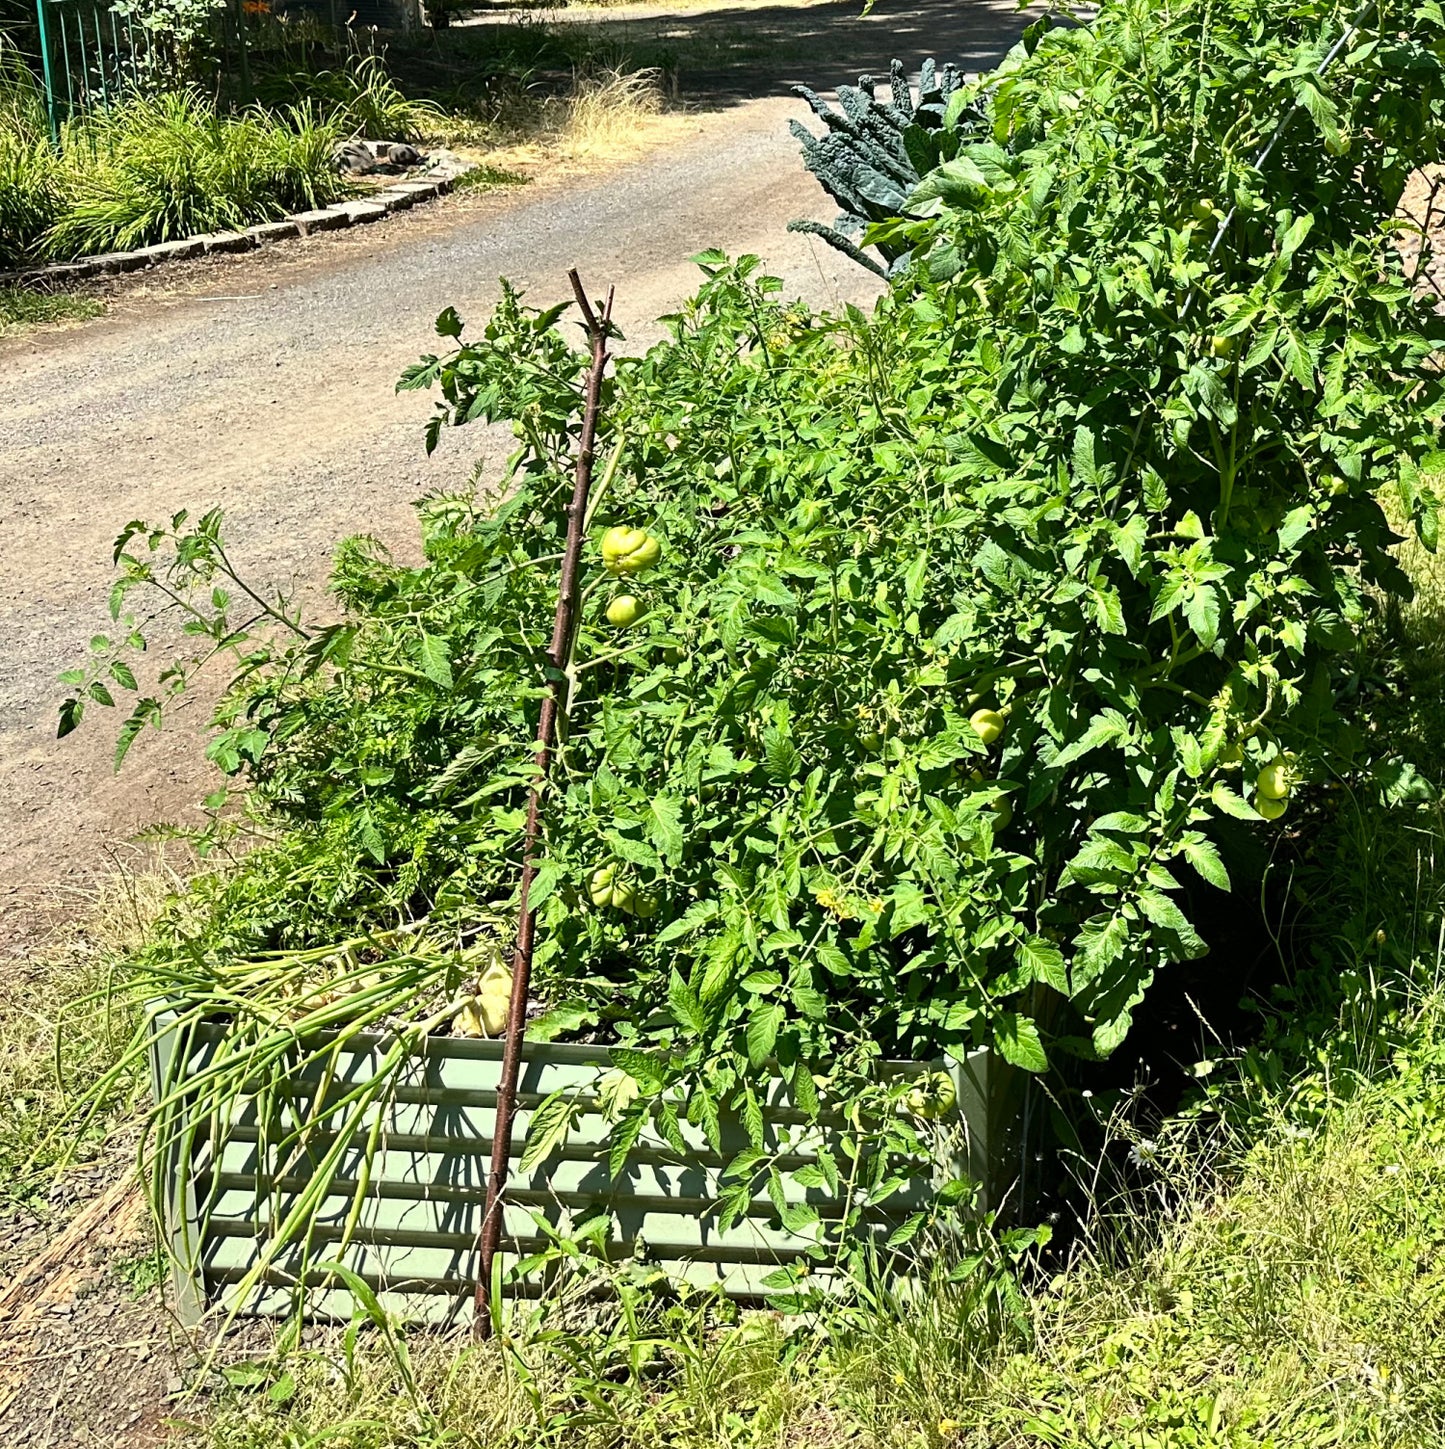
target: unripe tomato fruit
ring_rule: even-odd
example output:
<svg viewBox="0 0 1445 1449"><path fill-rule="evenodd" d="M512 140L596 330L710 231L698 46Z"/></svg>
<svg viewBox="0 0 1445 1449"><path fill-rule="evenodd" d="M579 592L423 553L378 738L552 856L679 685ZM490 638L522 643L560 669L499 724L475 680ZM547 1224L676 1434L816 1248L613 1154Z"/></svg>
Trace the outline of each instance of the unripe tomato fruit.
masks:
<svg viewBox="0 0 1445 1449"><path fill-rule="evenodd" d="M1005 724L1003 716L993 709L983 708L975 711L970 717L969 723L979 737L986 746L995 742L1002 734Z"/></svg>
<svg viewBox="0 0 1445 1449"><path fill-rule="evenodd" d="M658 907L658 899L654 892L639 889L633 880L620 874L616 865L610 864L595 869L589 879L588 892L593 905L602 909L610 907L628 914L654 915Z"/></svg>
<svg viewBox="0 0 1445 1449"><path fill-rule="evenodd" d="M1284 815L1288 807L1288 799L1270 797L1257 792L1254 797L1252 803L1257 811L1265 820L1275 821Z"/></svg>
<svg viewBox="0 0 1445 1449"><path fill-rule="evenodd" d="M995 831L1006 829L1012 821L1013 815L1013 808L1009 797L1002 797L993 804L992 809L995 816L994 827Z"/></svg>
<svg viewBox="0 0 1445 1449"><path fill-rule="evenodd" d="M909 1115L926 1120L935 1120L954 1110L957 1104L957 1090L952 1078L947 1072L934 1072L918 1079L916 1084L910 1088L903 1100L903 1108Z"/></svg>
<svg viewBox="0 0 1445 1449"><path fill-rule="evenodd" d="M646 529L615 526L606 530L601 539L601 551L605 568L614 575L627 575L638 574L654 566L661 556L661 544Z"/></svg>
<svg viewBox="0 0 1445 1449"><path fill-rule="evenodd" d="M631 595L626 594L618 596L611 601L606 610L606 618L609 623L618 628L627 628L639 621L645 614L645 608L637 598Z"/></svg>
<svg viewBox="0 0 1445 1449"><path fill-rule="evenodd" d="M1260 796L1270 799L1279 800L1286 799L1290 792L1290 783L1288 770L1285 761L1277 759L1265 765L1260 771L1256 780L1256 789Z"/></svg>
<svg viewBox="0 0 1445 1449"><path fill-rule="evenodd" d="M877 753L883 748L884 738L881 733L874 731L862 733L858 738L860 747L870 753Z"/></svg>
<svg viewBox="0 0 1445 1449"><path fill-rule="evenodd" d="M1227 358L1234 354L1236 346L1236 338L1215 333L1209 340L1208 349L1211 356L1217 358Z"/></svg>
<svg viewBox="0 0 1445 1449"><path fill-rule="evenodd" d="M623 879L619 877L617 867L609 863L594 870L589 880L589 896L594 906L601 908L613 907L628 909L624 902L630 903L634 889Z"/></svg>

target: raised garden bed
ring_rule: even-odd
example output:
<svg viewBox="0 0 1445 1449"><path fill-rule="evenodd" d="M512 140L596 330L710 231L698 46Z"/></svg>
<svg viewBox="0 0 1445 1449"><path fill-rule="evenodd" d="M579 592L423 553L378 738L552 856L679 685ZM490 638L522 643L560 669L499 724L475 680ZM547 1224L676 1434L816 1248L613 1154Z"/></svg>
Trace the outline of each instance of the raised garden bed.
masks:
<svg viewBox="0 0 1445 1449"><path fill-rule="evenodd" d="M683 1157L650 1132L641 1138L616 1182L608 1175L608 1127L596 1106L599 1082L614 1066L605 1047L548 1044L526 1047L505 1212L504 1262L539 1252L549 1241L537 1219L563 1232L604 1208L612 1215L609 1256L645 1259L681 1283L717 1286L736 1299L760 1298L768 1275L805 1257L819 1230L791 1231L762 1191L741 1221L720 1232L716 1212L722 1169L748 1142L741 1122L723 1118L721 1154L711 1149L698 1128L683 1127L690 1151ZM342 1259L378 1291L387 1307L414 1321L444 1322L467 1308L474 1285L476 1236L482 1215L502 1042L438 1036L409 1063L387 1109L364 1205ZM263 1251L269 1224L285 1214L309 1179L304 1169L275 1179L275 1125L259 1121L253 1101L176 1162L165 1230L175 1259L180 1312L192 1321L216 1302L249 1313L284 1315L295 1308L300 1251L282 1252L245 1304L236 1305L235 1292ZM881 1236L929 1202L936 1181L966 1175L981 1184L980 1207L996 1206L1012 1178L1009 1121L1017 1115L1006 1102L996 1061L981 1050L962 1064L894 1063L887 1070L907 1077L945 1068L954 1078L959 1104L950 1121L939 1124L940 1158L869 1214ZM820 1142L836 1146L848 1129L838 1117L810 1124L786 1099L780 1081L765 1108L766 1145L793 1168L815 1160ZM537 1106L559 1088L577 1092L583 1109L565 1143L527 1173L520 1169ZM366 1145L356 1138L318 1215L311 1261L326 1262L342 1239ZM178 1080L175 1056L182 1043L172 1017L161 1014L152 1040L151 1067L156 1086ZM382 1044L368 1037L338 1058L333 1093L374 1073ZM314 1316L350 1317L351 1295L333 1287L311 1291L305 1309ZM187 1072L200 1071L224 1027L208 1025L191 1038ZM825 1220L842 1206L826 1189L805 1192L786 1178L788 1201L812 1200ZM314 1098L321 1070L313 1063L292 1082L298 1103ZM321 1124L308 1148L314 1156L335 1142ZM832 1272L824 1263L814 1279L828 1284Z"/></svg>

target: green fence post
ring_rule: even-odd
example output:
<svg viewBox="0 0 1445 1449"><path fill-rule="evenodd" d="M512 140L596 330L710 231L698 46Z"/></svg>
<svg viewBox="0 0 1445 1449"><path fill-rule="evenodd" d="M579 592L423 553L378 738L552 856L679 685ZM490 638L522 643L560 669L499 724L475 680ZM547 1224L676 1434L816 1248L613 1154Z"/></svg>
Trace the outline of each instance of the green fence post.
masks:
<svg viewBox="0 0 1445 1449"><path fill-rule="evenodd" d="M249 63L248 38L245 16L241 0L235 0L234 15L235 15L242 103L248 106L255 98Z"/></svg>
<svg viewBox="0 0 1445 1449"><path fill-rule="evenodd" d="M59 122L52 70L49 41L45 15L46 0L36 0L39 43L41 54L48 124L53 145L58 151L60 142Z"/></svg>

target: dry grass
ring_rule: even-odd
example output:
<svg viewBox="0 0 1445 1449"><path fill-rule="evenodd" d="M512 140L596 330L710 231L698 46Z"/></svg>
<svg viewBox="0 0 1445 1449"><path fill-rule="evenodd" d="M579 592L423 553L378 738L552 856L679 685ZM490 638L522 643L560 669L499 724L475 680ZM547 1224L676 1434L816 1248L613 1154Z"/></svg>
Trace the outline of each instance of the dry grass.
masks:
<svg viewBox="0 0 1445 1449"><path fill-rule="evenodd" d="M582 74L575 78L572 95L563 102L563 110L558 132L564 146L575 155L585 157L614 156L636 143L637 131L663 114L664 102L661 73L655 69L632 72L611 68L592 74Z"/></svg>
<svg viewBox="0 0 1445 1449"><path fill-rule="evenodd" d="M69 1106L118 1058L135 1025L128 1010L107 1000L127 957L142 944L147 928L180 878L159 859L153 857L136 866L116 865L111 875L73 911L74 920L23 960L8 964L0 978L0 1199L30 1196L43 1182L45 1169L65 1153L92 1148L99 1139L78 1143L57 1132Z"/></svg>
<svg viewBox="0 0 1445 1449"><path fill-rule="evenodd" d="M504 109L492 129L485 159L490 166L534 175L542 170L561 175L598 169L632 159L652 147L677 137L689 127L684 115L669 108L666 77L657 69L634 70L608 66L575 73L569 94L538 102L524 98Z"/></svg>

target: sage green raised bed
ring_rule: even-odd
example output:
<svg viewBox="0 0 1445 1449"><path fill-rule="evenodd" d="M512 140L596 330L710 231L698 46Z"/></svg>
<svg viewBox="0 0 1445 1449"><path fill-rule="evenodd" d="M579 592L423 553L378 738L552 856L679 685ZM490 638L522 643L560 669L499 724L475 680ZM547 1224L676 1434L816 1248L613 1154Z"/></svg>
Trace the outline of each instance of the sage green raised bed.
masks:
<svg viewBox="0 0 1445 1449"><path fill-rule="evenodd" d="M601 1077L614 1067L605 1047L529 1044L525 1050L504 1223L505 1262L541 1250L547 1242L535 1214L562 1231L605 1207L614 1219L608 1254L654 1262L677 1281L721 1287L734 1298L760 1298L767 1274L806 1255L817 1231L790 1232L768 1195L757 1196L743 1220L720 1232L715 1212L721 1170L748 1142L741 1122L723 1117L721 1154L711 1149L700 1130L684 1124L685 1158L650 1132L641 1138L617 1181L608 1177L608 1125L592 1106ZM474 1246L484 1200L502 1052L501 1042L436 1037L407 1065L388 1110L360 1221L342 1259L373 1286L389 1308L414 1321L444 1320L469 1302L474 1280ZM306 1185L304 1175L274 1179L253 1103L177 1163L166 1228L176 1259L181 1312L191 1318L228 1295L255 1264L272 1218ZM995 1206L1010 1177L1007 1123L1012 1116L990 1054L981 1050L962 1064L891 1063L886 1070L907 1076L946 1068L955 1078L959 1106L952 1155L887 1199L874 1214L881 1233L927 1203L937 1180L966 1175L982 1185L982 1206ZM814 1160L820 1143L836 1144L845 1129L837 1118L812 1124L788 1103L780 1080L765 1109L766 1148L783 1154L778 1166L792 1170ZM559 1087L577 1092L584 1108L564 1145L524 1176L519 1168L533 1111ZM313 1261L326 1261L342 1238L364 1150L362 1139L344 1160L312 1241ZM299 1257L283 1252L242 1312L268 1314L291 1312ZM182 1045L172 1017L160 1015L152 1041L151 1066L155 1084L178 1081L174 1056ZM336 1085L365 1080L375 1069L380 1044L365 1038L340 1058ZM337 1288L310 1292L305 1306L312 1315L350 1317L350 1296ZM202 1027L191 1036L188 1070L198 1069L223 1027ZM784 1177L790 1201L812 1201L824 1217L841 1210L826 1191L805 1191ZM310 1069L295 1081L298 1099L312 1094L320 1069ZM323 1152L335 1137L318 1131L311 1150Z"/></svg>

